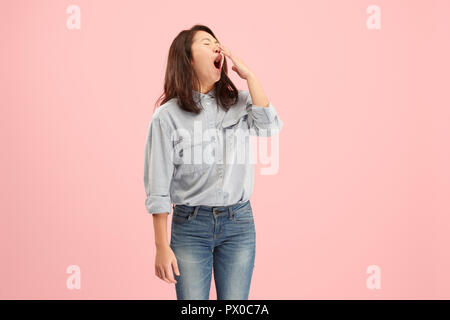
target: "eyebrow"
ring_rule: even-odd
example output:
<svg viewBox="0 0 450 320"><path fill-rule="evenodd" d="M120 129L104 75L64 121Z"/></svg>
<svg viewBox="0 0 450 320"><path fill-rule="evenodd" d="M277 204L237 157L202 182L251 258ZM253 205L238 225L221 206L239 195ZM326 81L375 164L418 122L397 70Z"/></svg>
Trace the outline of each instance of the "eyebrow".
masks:
<svg viewBox="0 0 450 320"><path fill-rule="evenodd" d="M211 38L204 38L202 39L201 40L201 41L206 40L212 41L209 39ZM219 43L219 41L217 40L214 41L217 43Z"/></svg>

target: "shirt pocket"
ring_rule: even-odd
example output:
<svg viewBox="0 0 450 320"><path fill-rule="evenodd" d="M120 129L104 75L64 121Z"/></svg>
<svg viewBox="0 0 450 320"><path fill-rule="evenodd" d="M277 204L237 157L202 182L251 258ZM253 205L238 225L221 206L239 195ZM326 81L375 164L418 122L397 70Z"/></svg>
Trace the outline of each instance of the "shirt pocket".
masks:
<svg viewBox="0 0 450 320"><path fill-rule="evenodd" d="M186 140L179 143L175 146L175 152L178 164L177 169L182 177L184 175L200 174L206 171L211 168L213 159L205 159L204 153L213 148L210 146L210 142L200 141L192 141ZM213 157L212 153L208 156Z"/></svg>
<svg viewBox="0 0 450 320"><path fill-rule="evenodd" d="M230 129L239 128L243 126L245 126L245 128L248 128L248 124L247 120L249 115L245 109L239 111L235 113L230 111L226 114L223 121L222 122L222 128L225 129Z"/></svg>

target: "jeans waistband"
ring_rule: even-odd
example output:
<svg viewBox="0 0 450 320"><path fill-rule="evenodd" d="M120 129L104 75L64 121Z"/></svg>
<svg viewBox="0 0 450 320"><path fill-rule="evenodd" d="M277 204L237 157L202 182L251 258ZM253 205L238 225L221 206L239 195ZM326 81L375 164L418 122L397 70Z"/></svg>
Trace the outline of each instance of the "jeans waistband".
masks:
<svg viewBox="0 0 450 320"><path fill-rule="evenodd" d="M233 215L233 211L237 210L246 206L250 204L250 200L247 200L247 201L235 203L235 204L224 206L214 206L200 205L196 206L182 205L175 205L173 206L174 210L176 208L182 210L182 211L191 213L192 215L196 215L198 211L209 213L213 213L217 215L226 213L230 215Z"/></svg>

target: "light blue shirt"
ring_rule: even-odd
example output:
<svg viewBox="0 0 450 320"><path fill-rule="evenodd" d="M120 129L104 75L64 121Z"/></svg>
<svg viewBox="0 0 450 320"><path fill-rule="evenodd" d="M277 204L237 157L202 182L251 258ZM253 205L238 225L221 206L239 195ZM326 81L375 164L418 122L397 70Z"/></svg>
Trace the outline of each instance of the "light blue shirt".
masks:
<svg viewBox="0 0 450 320"><path fill-rule="evenodd" d="M251 95L248 90L239 90L239 100L226 112L223 108L218 106L215 100L215 88L205 94L193 90L194 99L203 109L198 115L182 110L177 104L177 98L171 99L156 109L149 124L145 147L144 180L146 195L145 205L148 213L171 213L171 204L222 206L245 202L250 199L254 184L254 166L251 154L250 136L273 136L281 130L283 124L271 102L267 107L252 105Z"/></svg>

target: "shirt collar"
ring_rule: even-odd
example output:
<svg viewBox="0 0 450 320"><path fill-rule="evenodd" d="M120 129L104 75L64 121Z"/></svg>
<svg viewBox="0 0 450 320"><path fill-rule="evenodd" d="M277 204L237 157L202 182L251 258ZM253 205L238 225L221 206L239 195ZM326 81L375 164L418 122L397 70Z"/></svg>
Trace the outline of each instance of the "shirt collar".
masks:
<svg viewBox="0 0 450 320"><path fill-rule="evenodd" d="M194 90L192 90L192 93L194 98L198 98L203 99L208 97L209 98L214 98L215 96L215 87L213 87L210 91L206 93L202 93L198 91Z"/></svg>

